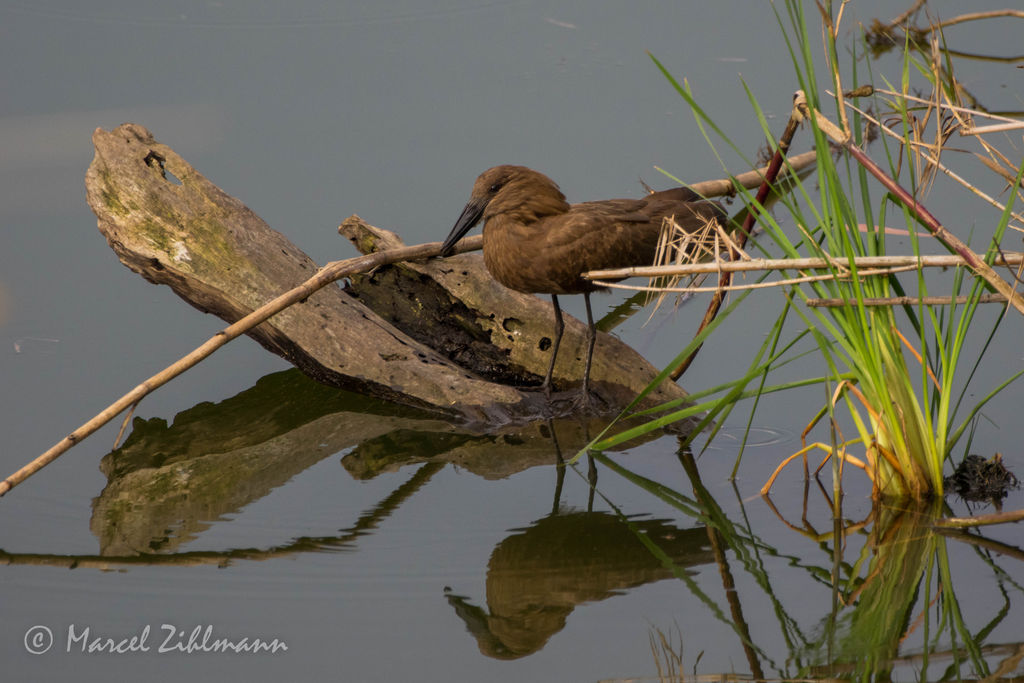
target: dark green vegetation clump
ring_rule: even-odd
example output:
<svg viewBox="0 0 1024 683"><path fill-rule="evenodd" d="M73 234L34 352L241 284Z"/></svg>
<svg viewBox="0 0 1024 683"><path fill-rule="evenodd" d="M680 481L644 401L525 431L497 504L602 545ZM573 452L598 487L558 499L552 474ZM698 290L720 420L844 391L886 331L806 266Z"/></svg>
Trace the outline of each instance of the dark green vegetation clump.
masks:
<svg viewBox="0 0 1024 683"><path fill-rule="evenodd" d="M997 454L991 459L987 460L979 455L971 454L966 456L951 476L945 478L944 483L947 491L954 491L965 500L974 502L981 501L999 501L1006 497L1009 491L1019 487L1019 480L1003 465L1001 455Z"/></svg>

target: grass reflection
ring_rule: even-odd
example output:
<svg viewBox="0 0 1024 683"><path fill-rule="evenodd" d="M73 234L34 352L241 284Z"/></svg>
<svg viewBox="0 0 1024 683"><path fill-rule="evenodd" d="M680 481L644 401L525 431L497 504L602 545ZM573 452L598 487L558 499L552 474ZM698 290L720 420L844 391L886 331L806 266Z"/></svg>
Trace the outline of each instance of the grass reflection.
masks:
<svg viewBox="0 0 1024 683"><path fill-rule="evenodd" d="M946 512L942 499L902 508L876 504L866 521L836 523L831 534L821 534L808 526L789 525L795 532L813 541L822 552L820 563L787 555L755 533L741 501L744 521L734 522L704 486L692 456L684 451L678 456L694 490L689 496L637 473L606 456L595 453L594 460L705 527L722 580L725 606L680 569L675 573L685 586L707 609L710 616L731 628L745 652L751 678L890 680L902 679L943 680L1003 675L1016 669L1024 641L1010 644L990 642L990 637L1011 613L1011 595L1023 590L998 563L992 550L1020 558L1020 549L1000 544L979 543L976 555L994 574L1003 603L981 628L970 627L956 589L975 597L980 573L974 570L956 576L946 543L954 535L937 531L933 525ZM782 597L780 572L767 569L775 557L816 584L827 587L833 599L822 604L822 614L813 627L802 626L794 615L808 610L807 589L799 604L788 604ZM784 661L768 655L768 625L763 616L753 631L744 614L765 614L754 605L743 604L768 599L777 630L788 646ZM742 600L734 573L741 570L758 588L760 594ZM648 541L648 549L670 570L674 569L671 558ZM682 659L669 657L676 671L682 671ZM979 533L957 535L972 542L978 541ZM664 632L651 638L666 642ZM854 552L855 539L863 541Z"/></svg>

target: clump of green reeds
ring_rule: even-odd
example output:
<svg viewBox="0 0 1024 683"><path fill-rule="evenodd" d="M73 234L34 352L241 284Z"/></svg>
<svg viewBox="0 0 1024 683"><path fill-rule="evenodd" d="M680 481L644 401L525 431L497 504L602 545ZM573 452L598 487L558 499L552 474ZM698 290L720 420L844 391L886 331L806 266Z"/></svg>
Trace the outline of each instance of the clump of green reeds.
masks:
<svg viewBox="0 0 1024 683"><path fill-rule="evenodd" d="M778 20L790 50L800 98L794 111L804 119L818 154L814 185L795 178L792 193L781 198L776 215L767 212L749 191L736 187L748 210L756 213L762 233L755 238L757 250L789 258L822 257L827 265L812 271L789 271L791 279L780 284L789 295L777 323L743 376L714 390L716 398L653 419L648 426L659 426L685 415L707 411L705 423L725 416L738 400L817 381L833 387L831 404L821 411L832 416L841 404L855 427L863 452L860 458L838 448L833 454L863 468L871 479L875 496L924 498L941 493L943 463L983 405L1024 371L1008 372L1009 378L971 407L962 405L967 385L1002 318L997 318L981 349L967 346L976 311L985 294L994 291L1006 297L1011 315L1024 311L1024 301L993 267L1011 219L1021 219L1012 211L1024 167L1016 167L978 134L975 122L983 113L966 108L938 27L926 43L906 41L897 85L875 86L870 69L862 74L866 49L853 48L852 81L861 88L845 94L836 50L841 14L820 3L829 87L820 89L807 18L800 0L789 0ZM925 208L928 187L940 170L960 183L960 177L943 162L948 140L956 134L980 141L988 168L998 169L1001 184L1013 182L1004 206L989 198L996 207L974 237L983 253L977 254ZM860 268L858 258L889 254L887 235L898 220L915 256L923 255L926 242L943 246L963 262L937 284L927 278L920 266L901 276L899 269ZM802 325L797 337L812 335L826 366L825 376L779 386L766 384L769 371L784 361L794 342L782 343L785 321L795 313ZM658 66L692 108L710 143L712 133L736 148L697 102L685 82L681 85L658 62ZM769 140L775 140L758 103L748 88L749 101ZM634 435L640 428L593 444L599 449ZM713 323L678 358L683 359L715 329ZM873 153L881 163L865 152L868 136L879 136ZM905 297L908 290L916 293L893 306L892 296ZM941 304L924 300L930 294L941 294ZM923 227L936 239L919 239ZM981 192L965 183L964 194ZM920 97L911 94L918 88L931 94ZM886 113L871 117L867 110Z"/></svg>

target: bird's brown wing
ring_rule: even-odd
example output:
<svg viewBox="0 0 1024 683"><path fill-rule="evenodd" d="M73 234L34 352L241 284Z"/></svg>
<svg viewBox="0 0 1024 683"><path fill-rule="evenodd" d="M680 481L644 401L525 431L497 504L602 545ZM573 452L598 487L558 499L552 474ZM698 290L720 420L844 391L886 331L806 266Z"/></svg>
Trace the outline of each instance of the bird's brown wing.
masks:
<svg viewBox="0 0 1024 683"><path fill-rule="evenodd" d="M586 202L572 205L568 215L584 220L592 218L603 223L620 222L645 223L651 221L651 216L645 210L649 204L646 199L614 199L601 201Z"/></svg>
<svg viewBox="0 0 1024 683"><path fill-rule="evenodd" d="M698 202L703 199L691 189L684 187L677 187L671 189L654 192L643 199L644 201L661 200L668 200L680 202Z"/></svg>
<svg viewBox="0 0 1024 683"><path fill-rule="evenodd" d="M650 198L639 200L615 200L577 204L567 213L537 224L536 252L533 256L542 271L550 273L557 286L566 293L587 291L598 288L578 275L589 270L649 265L653 263L664 218L672 216L685 231L692 232L702 229L710 218L724 220L725 215L720 206L712 202L683 202Z"/></svg>
<svg viewBox="0 0 1024 683"><path fill-rule="evenodd" d="M634 200L613 200L609 202L594 202L572 206L572 211L536 225L537 238L534 242L537 248L533 258L538 264L538 270L549 274L552 288L557 288L559 293L571 293L595 290L599 287L579 277L579 273L595 269L649 264L653 259L661 224L660 216L656 221L642 211L643 204Z"/></svg>

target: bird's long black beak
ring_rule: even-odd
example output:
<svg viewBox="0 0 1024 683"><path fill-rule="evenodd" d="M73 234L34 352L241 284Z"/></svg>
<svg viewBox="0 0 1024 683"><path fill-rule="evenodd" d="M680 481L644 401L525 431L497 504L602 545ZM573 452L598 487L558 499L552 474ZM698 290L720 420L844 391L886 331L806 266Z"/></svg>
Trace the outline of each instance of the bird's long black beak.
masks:
<svg viewBox="0 0 1024 683"><path fill-rule="evenodd" d="M471 200L464 208L451 231L441 247L440 256L447 256L451 254L457 242L472 228L480 221L486 206L486 202Z"/></svg>

